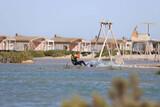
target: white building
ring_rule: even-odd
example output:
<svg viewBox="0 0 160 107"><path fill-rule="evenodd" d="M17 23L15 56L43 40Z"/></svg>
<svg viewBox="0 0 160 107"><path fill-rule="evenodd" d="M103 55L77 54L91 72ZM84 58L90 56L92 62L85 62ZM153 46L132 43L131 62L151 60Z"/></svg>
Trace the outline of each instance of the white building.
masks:
<svg viewBox="0 0 160 107"><path fill-rule="evenodd" d="M0 50L3 51L14 51L15 49L15 47L16 41L14 37L4 36L0 36Z"/></svg>

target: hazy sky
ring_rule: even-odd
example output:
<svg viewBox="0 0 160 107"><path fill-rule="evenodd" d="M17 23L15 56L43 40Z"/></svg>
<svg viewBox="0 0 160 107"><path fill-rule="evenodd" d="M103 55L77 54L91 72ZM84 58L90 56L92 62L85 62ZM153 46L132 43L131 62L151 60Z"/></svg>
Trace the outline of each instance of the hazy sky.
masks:
<svg viewBox="0 0 160 107"><path fill-rule="evenodd" d="M146 26L141 23L148 22L152 22L155 24L151 25L151 34L153 38L160 38L160 0L0 0L0 34L14 35L15 33L19 33L25 35L42 35L49 37L53 37L54 34L57 34L69 37L82 37L88 39L92 38L98 34L100 20L104 18L113 22L113 31L117 37L125 36L129 38L134 27L138 24L141 32L146 32Z"/></svg>

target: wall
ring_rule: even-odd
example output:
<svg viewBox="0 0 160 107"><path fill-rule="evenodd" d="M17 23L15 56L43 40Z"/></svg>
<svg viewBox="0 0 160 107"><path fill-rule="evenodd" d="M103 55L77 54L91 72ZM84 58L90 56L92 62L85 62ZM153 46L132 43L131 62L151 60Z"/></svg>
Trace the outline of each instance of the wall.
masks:
<svg viewBox="0 0 160 107"><path fill-rule="evenodd" d="M65 47L68 48L66 50L69 50L69 44L67 43L54 43L54 49L57 50L65 50Z"/></svg>
<svg viewBox="0 0 160 107"><path fill-rule="evenodd" d="M22 51L29 50L30 49L29 44L29 42L16 42L15 49L17 51Z"/></svg>

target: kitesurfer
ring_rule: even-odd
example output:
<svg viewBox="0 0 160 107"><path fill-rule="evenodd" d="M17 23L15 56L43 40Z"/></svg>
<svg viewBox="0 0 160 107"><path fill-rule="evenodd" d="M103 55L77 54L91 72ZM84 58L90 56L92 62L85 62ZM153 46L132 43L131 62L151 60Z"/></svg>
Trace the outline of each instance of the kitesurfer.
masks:
<svg viewBox="0 0 160 107"><path fill-rule="evenodd" d="M80 58L80 53L74 54L73 52L71 56L71 61L73 65L79 65L83 66L81 65L86 66L86 63L82 60L78 61L78 58Z"/></svg>

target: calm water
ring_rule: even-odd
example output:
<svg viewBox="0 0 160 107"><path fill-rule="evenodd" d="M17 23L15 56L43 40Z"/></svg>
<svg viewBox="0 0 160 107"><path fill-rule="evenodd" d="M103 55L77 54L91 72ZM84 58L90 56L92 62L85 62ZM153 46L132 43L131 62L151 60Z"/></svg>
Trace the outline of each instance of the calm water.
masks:
<svg viewBox="0 0 160 107"><path fill-rule="evenodd" d="M90 100L90 96L94 91L98 91L103 97L107 96L107 91L111 85L111 81L113 77L121 76L127 78L130 72L138 72L141 78L141 86L144 90L144 98L153 100L160 101L160 76L155 75L155 69L136 69L114 70L109 70L105 68L74 68L66 69L64 65L69 62L66 60L64 61L60 60L37 60L35 64L26 64L28 65L20 64L0 64L0 107L59 107L62 100L70 97L76 94L80 95L86 99L86 100Z"/></svg>

